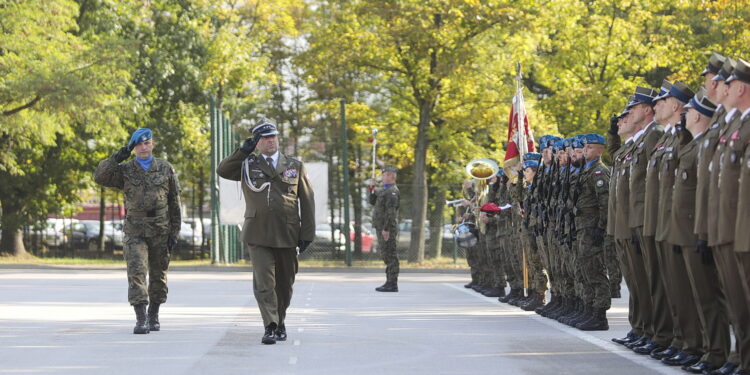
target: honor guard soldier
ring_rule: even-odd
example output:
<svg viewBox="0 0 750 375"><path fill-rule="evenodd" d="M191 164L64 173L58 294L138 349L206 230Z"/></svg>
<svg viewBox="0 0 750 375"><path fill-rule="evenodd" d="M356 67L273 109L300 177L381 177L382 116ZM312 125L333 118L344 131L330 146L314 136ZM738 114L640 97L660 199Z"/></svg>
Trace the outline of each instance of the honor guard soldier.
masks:
<svg viewBox="0 0 750 375"><path fill-rule="evenodd" d="M609 330L606 312L611 307L611 296L603 248L606 231L610 171L600 160L604 151L605 143L604 137L598 134L588 134L583 138L585 163L579 177L579 195L576 200L575 207L575 226L577 233L577 263L581 273L584 276L582 298L587 311L575 326L579 329L587 331L594 330Z"/></svg>
<svg viewBox="0 0 750 375"><path fill-rule="evenodd" d="M373 225L376 231L378 242L378 249L386 266L386 281L382 286L375 288L376 291L383 292L398 292L399 259L398 261L396 241L399 233L398 221L400 202L400 193L398 187L396 186L397 170L395 166L388 166L382 169L382 180L383 184L382 188L375 189L371 186L369 199L369 203L374 206L373 215Z"/></svg>
<svg viewBox="0 0 750 375"><path fill-rule="evenodd" d="M253 265L253 291L259 307L265 329L261 342L265 345L287 340L285 322L286 312L291 301L294 281L298 268L298 252L303 253L314 239L315 219L313 190L308 180L304 165L301 161L279 152L276 125L265 121L253 128L253 136L246 139L234 153L222 160L217 169L218 176L235 181L240 181L246 204L242 234L243 242L249 245L250 255ZM257 147L259 154L252 153Z"/></svg>
<svg viewBox="0 0 750 375"><path fill-rule="evenodd" d="M171 164L164 160L154 158L153 151L155 144L152 131L147 128L140 128L133 133L128 144L106 160L100 162L94 174L95 181L102 186L123 190L126 213L123 230L124 256L127 264L128 286L128 300L134 307L136 318L134 334L143 334L160 330L159 306L167 301L167 271L171 253L176 245L181 225L181 217L178 179ZM134 149L136 153L136 159L123 163L131 154Z"/></svg>

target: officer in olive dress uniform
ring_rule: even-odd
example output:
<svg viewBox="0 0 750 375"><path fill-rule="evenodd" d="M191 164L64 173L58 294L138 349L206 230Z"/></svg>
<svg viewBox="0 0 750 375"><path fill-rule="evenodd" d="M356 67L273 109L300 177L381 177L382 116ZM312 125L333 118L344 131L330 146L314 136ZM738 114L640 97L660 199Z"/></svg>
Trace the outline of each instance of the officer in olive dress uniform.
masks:
<svg viewBox="0 0 750 375"><path fill-rule="evenodd" d="M176 173L169 162L153 157L154 140L152 131L147 128L140 128L133 133L127 146L122 148L108 159L100 162L94 174L95 181L100 185L123 190L126 210L124 225L124 257L127 263L128 285L128 300L135 310L136 318L135 334L143 334L160 330L159 314L159 306L166 302L168 289L166 276L171 252L176 244L181 224L181 217L179 193L180 189ZM131 161L123 163L131 154L134 149L137 157Z"/></svg>
<svg viewBox="0 0 750 375"><path fill-rule="evenodd" d="M253 136L246 139L234 153L222 160L217 169L218 175L229 180L240 181L246 205L242 235L243 241L248 244L253 265L253 291L259 307L265 328L261 343L272 344L288 339L285 324L286 312L291 300L295 278L298 268L297 251L304 252L314 239L315 219L313 190L308 180L304 165L300 160L281 154L278 149L277 129L274 124L265 121L253 128ZM259 153L253 153L257 146Z"/></svg>
<svg viewBox="0 0 750 375"><path fill-rule="evenodd" d="M398 292L398 285L399 263L396 243L399 232L398 221L400 202L400 192L396 185L397 169L393 166L389 166L382 169L383 187L370 190L369 203L374 206L373 215L373 225L376 231L378 242L378 249L386 266L386 281L382 286L375 288L376 291L383 292Z"/></svg>
<svg viewBox="0 0 750 375"><path fill-rule="evenodd" d="M717 106L700 90L686 106L685 129L691 133L692 140L679 151L672 202L668 242L680 247L690 284L699 319L699 327L703 345L700 351L704 353L699 362L682 368L692 373L701 373L716 370L726 362L730 348L730 336L723 294L717 272L712 260L696 251L697 238L693 232L696 202L695 198L697 179L698 146L703 142L705 133L708 128Z"/></svg>

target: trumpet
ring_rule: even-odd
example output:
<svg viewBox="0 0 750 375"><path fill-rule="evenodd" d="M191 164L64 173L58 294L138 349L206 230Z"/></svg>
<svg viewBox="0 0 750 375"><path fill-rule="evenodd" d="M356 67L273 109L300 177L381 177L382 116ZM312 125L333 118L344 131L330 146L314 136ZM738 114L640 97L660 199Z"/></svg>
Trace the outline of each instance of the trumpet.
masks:
<svg viewBox="0 0 750 375"><path fill-rule="evenodd" d="M455 207L460 205L467 200L463 198L459 199L451 200L446 200L446 206L450 206Z"/></svg>

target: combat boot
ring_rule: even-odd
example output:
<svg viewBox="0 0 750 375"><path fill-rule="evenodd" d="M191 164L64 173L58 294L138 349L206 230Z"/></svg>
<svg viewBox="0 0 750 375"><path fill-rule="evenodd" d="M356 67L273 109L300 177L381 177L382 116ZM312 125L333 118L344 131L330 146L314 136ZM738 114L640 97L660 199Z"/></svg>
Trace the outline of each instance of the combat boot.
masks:
<svg viewBox="0 0 750 375"><path fill-rule="evenodd" d="M568 297L563 300L562 306L555 311L551 313L548 317L552 319L557 320L574 309L574 298Z"/></svg>
<svg viewBox="0 0 750 375"><path fill-rule="evenodd" d="M605 330L609 330L608 321L606 315L606 310L602 308L596 308L594 310L592 318L587 321L577 325L576 327L581 330L584 331Z"/></svg>
<svg viewBox="0 0 750 375"><path fill-rule="evenodd" d="M396 283L386 282L384 285L379 287L375 288L376 291L381 292L398 292L398 288Z"/></svg>
<svg viewBox="0 0 750 375"><path fill-rule="evenodd" d="M502 297L506 296L505 289L504 285L503 287L498 288L499 292L499 296L497 297Z"/></svg>
<svg viewBox="0 0 750 375"><path fill-rule="evenodd" d="M554 319L557 314L564 309L566 304L567 304L568 299L566 297L562 297L556 296L554 299L557 301L555 306L547 310L543 316L548 317L546 318ZM547 305L549 306L551 303Z"/></svg>
<svg viewBox="0 0 750 375"><path fill-rule="evenodd" d="M137 321L133 331L134 334L148 334L149 332L147 317L146 304L137 304L139 305L134 305L134 309L136 314Z"/></svg>
<svg viewBox="0 0 750 375"><path fill-rule="evenodd" d="M510 292L506 295L498 298L498 301L504 303L509 303L509 300L516 297L519 294L520 290L521 289L515 289L511 288Z"/></svg>
<svg viewBox="0 0 750 375"><path fill-rule="evenodd" d="M516 294L510 298L507 302L509 304L514 306L518 306L521 301L525 298L523 294L523 290L522 289L518 289Z"/></svg>
<svg viewBox="0 0 750 375"><path fill-rule="evenodd" d="M568 321L568 325L575 328L578 324L584 322L590 318L591 318L593 313L591 305L585 304L584 303L582 311L576 316Z"/></svg>
<svg viewBox="0 0 750 375"><path fill-rule="evenodd" d="M487 297L491 297L495 298L496 297L500 297L500 289L498 288L486 288L482 293L483 295Z"/></svg>
<svg viewBox="0 0 750 375"><path fill-rule="evenodd" d="M540 294L535 292L533 298L525 305L521 308L525 311L533 311L540 307L544 306L544 294Z"/></svg>
<svg viewBox="0 0 750 375"><path fill-rule="evenodd" d="M567 325L570 320L578 316L583 310L583 304L581 298L576 298L572 307L567 313L562 315L558 320L562 323Z"/></svg>
<svg viewBox="0 0 750 375"><path fill-rule="evenodd" d="M148 321L149 331L160 331L159 312L160 303L151 303L148 307Z"/></svg>
<svg viewBox="0 0 750 375"><path fill-rule="evenodd" d="M544 307L538 308L534 312L538 314L546 317L549 312L553 310L558 306L560 302L560 299L556 294L552 293L551 294L550 302L545 305Z"/></svg>

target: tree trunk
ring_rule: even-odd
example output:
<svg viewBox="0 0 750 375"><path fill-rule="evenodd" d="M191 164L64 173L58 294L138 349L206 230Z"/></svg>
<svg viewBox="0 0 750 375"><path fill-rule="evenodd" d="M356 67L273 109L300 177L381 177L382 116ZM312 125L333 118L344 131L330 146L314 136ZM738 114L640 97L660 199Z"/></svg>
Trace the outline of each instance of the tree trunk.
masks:
<svg viewBox="0 0 750 375"><path fill-rule="evenodd" d="M100 233L97 246L98 253L103 257L105 242L106 235L104 225L106 209L105 194L105 188L101 186L100 191L100 197L99 228L100 228L99 233Z"/></svg>
<svg viewBox="0 0 750 375"><path fill-rule="evenodd" d="M427 209L427 196L428 194L426 182L426 154L428 146L427 132L429 127L432 108L432 102L423 99L420 103L420 115L417 136L417 142L415 152L415 166L413 188L413 202L412 229L409 253L409 261L420 263L424 260L425 240L425 232L424 228L426 219Z"/></svg>
<svg viewBox="0 0 750 375"><path fill-rule="evenodd" d="M23 234L19 224L18 216L22 213L22 207L19 205L15 205L11 202L3 201L0 204L3 209L3 214L1 219L2 237L0 240L0 254L4 254L16 256L24 256L28 254L23 243Z"/></svg>
<svg viewBox="0 0 750 375"><path fill-rule="evenodd" d="M442 250L442 236L444 221L443 211L445 206L445 200L446 192L444 186L437 186L432 195L435 199L431 199L432 203L430 211L430 234L431 234L428 254L432 257L440 257Z"/></svg>

